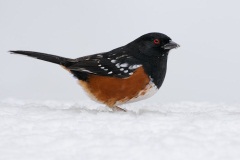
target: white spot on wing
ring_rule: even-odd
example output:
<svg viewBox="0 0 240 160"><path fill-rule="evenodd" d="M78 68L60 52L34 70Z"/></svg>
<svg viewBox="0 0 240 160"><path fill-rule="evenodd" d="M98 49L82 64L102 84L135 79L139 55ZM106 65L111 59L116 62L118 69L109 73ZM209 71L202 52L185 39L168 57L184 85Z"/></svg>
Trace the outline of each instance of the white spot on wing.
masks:
<svg viewBox="0 0 240 160"><path fill-rule="evenodd" d="M120 68L120 71L123 71L124 69L125 68Z"/></svg>
<svg viewBox="0 0 240 160"><path fill-rule="evenodd" d="M80 68L77 70L84 72L91 73L95 73L84 68Z"/></svg>
<svg viewBox="0 0 240 160"><path fill-rule="evenodd" d="M104 56L102 55L97 55L97 57L102 58Z"/></svg>
<svg viewBox="0 0 240 160"><path fill-rule="evenodd" d="M114 72L111 71L109 72L108 73L108 74L112 74Z"/></svg>
<svg viewBox="0 0 240 160"><path fill-rule="evenodd" d="M136 69L142 66L143 65L133 65L129 66L129 69L134 70L132 69Z"/></svg>
<svg viewBox="0 0 240 160"><path fill-rule="evenodd" d="M128 73L128 70L125 70L124 73Z"/></svg>
<svg viewBox="0 0 240 160"><path fill-rule="evenodd" d="M128 63L124 63L119 66L121 67L128 67Z"/></svg>
<svg viewBox="0 0 240 160"><path fill-rule="evenodd" d="M120 64L118 62L115 66L118 68L120 68Z"/></svg>
<svg viewBox="0 0 240 160"><path fill-rule="evenodd" d="M127 57L127 55L122 55L118 57L115 58L117 59L124 58L122 57Z"/></svg>
<svg viewBox="0 0 240 160"><path fill-rule="evenodd" d="M116 63L116 60L111 60L111 63Z"/></svg>

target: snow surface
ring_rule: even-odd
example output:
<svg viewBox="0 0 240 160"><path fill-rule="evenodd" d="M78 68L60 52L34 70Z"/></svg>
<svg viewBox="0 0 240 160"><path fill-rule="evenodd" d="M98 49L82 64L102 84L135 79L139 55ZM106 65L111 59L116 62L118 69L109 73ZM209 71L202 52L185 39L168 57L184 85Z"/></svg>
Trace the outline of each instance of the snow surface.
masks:
<svg viewBox="0 0 240 160"><path fill-rule="evenodd" d="M10 99L0 101L0 159L3 160L15 159L20 160L51 160L55 159L60 160L91 160L95 159L104 160L113 160L117 159L126 160L195 160L225 160L240 159L240 105L235 105L200 103L186 102L171 104L147 104L135 103L125 106L130 111L126 113L119 113L113 112L101 105L90 102L76 102L36 101L25 101Z"/></svg>

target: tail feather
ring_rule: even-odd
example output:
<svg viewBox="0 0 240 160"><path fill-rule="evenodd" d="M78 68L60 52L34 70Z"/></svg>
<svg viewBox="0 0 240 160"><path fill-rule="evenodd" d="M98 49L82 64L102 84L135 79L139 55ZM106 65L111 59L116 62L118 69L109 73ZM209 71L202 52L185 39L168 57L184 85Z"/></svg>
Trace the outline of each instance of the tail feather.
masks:
<svg viewBox="0 0 240 160"><path fill-rule="evenodd" d="M25 55L31 57L46 61L58 64L65 66L69 65L73 60L73 59L66 58L54 55L44 53L29 51L22 51L18 50L16 51L9 51L10 53L15 54Z"/></svg>

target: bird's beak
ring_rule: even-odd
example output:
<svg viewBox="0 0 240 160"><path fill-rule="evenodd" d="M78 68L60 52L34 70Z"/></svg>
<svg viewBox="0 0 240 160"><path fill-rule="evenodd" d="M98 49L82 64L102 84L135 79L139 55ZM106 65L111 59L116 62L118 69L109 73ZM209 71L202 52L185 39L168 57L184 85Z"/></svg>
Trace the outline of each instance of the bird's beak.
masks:
<svg viewBox="0 0 240 160"><path fill-rule="evenodd" d="M170 42L164 45L163 48L166 49L170 49L168 50L173 49L180 47L181 46L176 43L172 41L170 41Z"/></svg>

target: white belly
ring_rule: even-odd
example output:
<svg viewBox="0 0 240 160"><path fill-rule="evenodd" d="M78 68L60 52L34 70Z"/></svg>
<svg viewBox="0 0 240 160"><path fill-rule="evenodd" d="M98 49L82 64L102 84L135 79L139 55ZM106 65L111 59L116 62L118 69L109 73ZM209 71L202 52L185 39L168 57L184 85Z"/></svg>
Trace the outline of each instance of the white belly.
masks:
<svg viewBox="0 0 240 160"><path fill-rule="evenodd" d="M151 81L150 82L143 90L141 90L138 94L138 95L131 99L127 101L119 101L114 105L120 105L126 103L130 103L135 102L146 99L154 95L158 90L158 89L155 84Z"/></svg>

